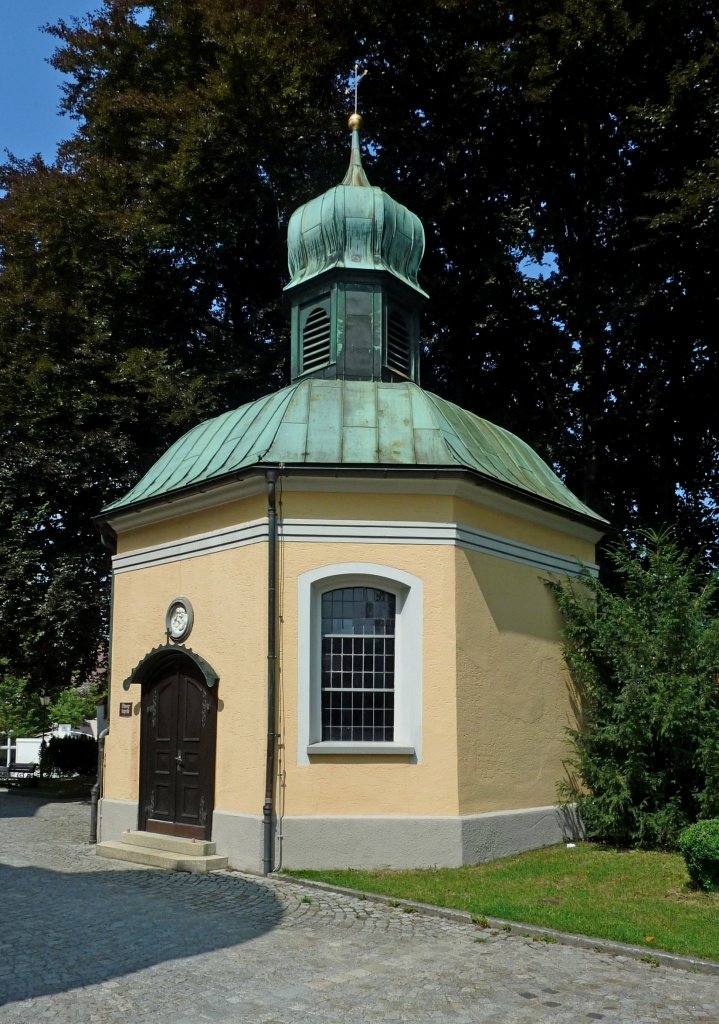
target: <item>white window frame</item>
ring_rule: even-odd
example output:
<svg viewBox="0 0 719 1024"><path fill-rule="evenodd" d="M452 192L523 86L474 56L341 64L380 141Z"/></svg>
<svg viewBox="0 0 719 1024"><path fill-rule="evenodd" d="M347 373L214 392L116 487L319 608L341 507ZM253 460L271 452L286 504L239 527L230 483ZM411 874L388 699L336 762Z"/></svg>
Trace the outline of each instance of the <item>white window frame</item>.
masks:
<svg viewBox="0 0 719 1024"><path fill-rule="evenodd" d="M409 757L413 763L419 762L421 753L423 583L420 578L387 565L354 562L327 565L302 574L298 579L298 764L309 764L319 755L395 755ZM337 589L358 586L372 587L393 593L396 597L394 741L390 742L321 741L321 600L324 593Z"/></svg>

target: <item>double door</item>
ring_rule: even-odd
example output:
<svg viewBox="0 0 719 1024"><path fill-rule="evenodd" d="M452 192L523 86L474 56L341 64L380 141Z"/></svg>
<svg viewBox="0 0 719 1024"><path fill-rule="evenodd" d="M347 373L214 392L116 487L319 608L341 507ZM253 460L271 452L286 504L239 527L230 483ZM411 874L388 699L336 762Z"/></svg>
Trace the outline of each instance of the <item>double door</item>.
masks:
<svg viewBox="0 0 719 1024"><path fill-rule="evenodd" d="M172 667L143 688L142 702L139 828L147 831L198 839L209 839L211 835L214 792L217 702L214 690L208 688L201 676L188 669Z"/></svg>

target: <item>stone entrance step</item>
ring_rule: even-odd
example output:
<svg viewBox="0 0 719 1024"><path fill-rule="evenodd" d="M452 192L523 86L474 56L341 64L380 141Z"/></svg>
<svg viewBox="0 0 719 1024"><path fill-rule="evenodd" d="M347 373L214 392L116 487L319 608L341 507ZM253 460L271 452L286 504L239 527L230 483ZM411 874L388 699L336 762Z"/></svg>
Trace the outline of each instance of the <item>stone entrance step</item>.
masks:
<svg viewBox="0 0 719 1024"><path fill-rule="evenodd" d="M96 852L98 856L163 868L171 870L205 873L226 868L228 861L226 857L215 855L216 845L211 842L138 831L128 831L123 833L119 841L107 841L96 844Z"/></svg>

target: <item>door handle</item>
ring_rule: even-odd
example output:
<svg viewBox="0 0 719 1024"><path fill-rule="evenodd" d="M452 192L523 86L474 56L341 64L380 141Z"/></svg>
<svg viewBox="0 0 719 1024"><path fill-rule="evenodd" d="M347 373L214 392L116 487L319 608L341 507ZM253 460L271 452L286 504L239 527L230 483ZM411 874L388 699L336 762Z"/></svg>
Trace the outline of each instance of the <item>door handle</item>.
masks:
<svg viewBox="0 0 719 1024"><path fill-rule="evenodd" d="M178 751L177 756L176 754L175 760L178 766L181 767L183 763L182 758L182 751Z"/></svg>

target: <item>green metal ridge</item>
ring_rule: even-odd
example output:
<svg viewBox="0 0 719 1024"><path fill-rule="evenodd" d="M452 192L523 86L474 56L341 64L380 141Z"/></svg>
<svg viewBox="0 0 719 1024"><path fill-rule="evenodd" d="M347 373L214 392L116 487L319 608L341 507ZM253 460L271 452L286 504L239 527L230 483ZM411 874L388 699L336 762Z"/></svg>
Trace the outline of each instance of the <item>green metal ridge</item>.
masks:
<svg viewBox="0 0 719 1024"><path fill-rule="evenodd" d="M127 495L103 509L107 515L162 498L169 499L190 488L218 483L235 474L265 466L362 469L375 467L465 469L497 485L596 522L606 522L576 497L542 459L527 444L509 432L411 383L307 379L193 428L175 443Z"/></svg>
<svg viewBox="0 0 719 1024"><path fill-rule="evenodd" d="M261 462L272 443L281 423L285 408L297 386L293 385L202 423L190 430L171 446L131 490L123 497L107 506L102 512L109 512L128 507L208 481L215 480L245 467Z"/></svg>
<svg viewBox="0 0 719 1024"><path fill-rule="evenodd" d="M352 130L351 143L351 151L349 167L341 183L343 186L350 186L369 187L370 185L363 167L361 159L361 153L359 136L359 132L356 128Z"/></svg>
<svg viewBox="0 0 719 1024"><path fill-rule="evenodd" d="M445 442L458 463L489 477L535 495L553 503L562 505L584 515L597 519L601 518L577 498L554 472L527 443L508 431L428 392L423 393L435 408L437 425L442 432ZM476 442L480 436L483 440L480 448Z"/></svg>

